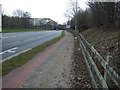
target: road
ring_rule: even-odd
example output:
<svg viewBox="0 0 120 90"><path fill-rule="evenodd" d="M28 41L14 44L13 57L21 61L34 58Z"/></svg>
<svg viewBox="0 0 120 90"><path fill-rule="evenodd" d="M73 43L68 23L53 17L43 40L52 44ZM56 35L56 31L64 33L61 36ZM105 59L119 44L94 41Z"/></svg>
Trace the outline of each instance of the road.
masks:
<svg viewBox="0 0 120 90"><path fill-rule="evenodd" d="M2 44L1 42L0 47L2 47L2 52L0 52L0 57L2 57L0 60L4 60L2 61L6 60L6 59L11 57L19 53L29 49L33 48L42 44L45 43L45 42L50 40L54 38L59 36L61 34L62 30L58 31L41 31L23 32L7 33L3 33L2 36Z"/></svg>
<svg viewBox="0 0 120 90"><path fill-rule="evenodd" d="M71 70L73 58L74 40L72 35L70 33L66 32L65 31L65 36L61 39L59 40L55 43L46 48L45 50L39 53L29 61L25 64L19 68L16 69L12 71L8 74L3 77L2 80L2 88L37 88L70 88L71 86L71 78L72 80L71 74Z"/></svg>

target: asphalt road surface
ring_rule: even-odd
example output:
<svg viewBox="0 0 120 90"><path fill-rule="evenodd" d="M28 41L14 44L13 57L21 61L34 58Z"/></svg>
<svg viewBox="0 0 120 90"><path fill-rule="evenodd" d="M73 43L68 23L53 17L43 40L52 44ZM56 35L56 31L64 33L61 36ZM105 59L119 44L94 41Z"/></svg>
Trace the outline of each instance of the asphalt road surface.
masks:
<svg viewBox="0 0 120 90"><path fill-rule="evenodd" d="M0 57L3 57L1 58L0 59L0 60L4 60L2 61L6 60L6 59L11 57L19 53L24 51L38 46L46 42L47 41L48 41L61 35L62 30L58 30L60 31L42 31L28 32L24 32L8 33L3 33L2 36L2 43L0 43L0 45L2 48L2 52L0 52Z"/></svg>

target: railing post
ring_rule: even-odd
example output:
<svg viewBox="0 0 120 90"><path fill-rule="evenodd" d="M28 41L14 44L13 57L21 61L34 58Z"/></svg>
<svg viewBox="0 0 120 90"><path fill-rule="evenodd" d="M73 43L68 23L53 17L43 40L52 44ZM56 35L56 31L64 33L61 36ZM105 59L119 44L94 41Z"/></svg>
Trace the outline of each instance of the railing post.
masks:
<svg viewBox="0 0 120 90"><path fill-rule="evenodd" d="M113 82L110 78L108 74L108 72L105 66L104 78L104 79L110 88L113 84ZM110 62L110 57L112 56L108 55L106 57L106 62L109 66Z"/></svg>
<svg viewBox="0 0 120 90"><path fill-rule="evenodd" d="M105 81L107 81L107 75L108 77L106 66L105 68L104 77ZM109 55L107 55L106 58L106 63L109 64Z"/></svg>
<svg viewBox="0 0 120 90"><path fill-rule="evenodd" d="M91 56L94 61L95 55L92 45L90 49L91 49L90 53L91 51Z"/></svg>
<svg viewBox="0 0 120 90"><path fill-rule="evenodd" d="M94 69L95 71L98 76L97 75L98 79L100 79L100 83L102 81L105 83L103 84L102 82L102 86L107 87L109 86L109 88L113 88L114 83L116 85L117 85L118 88L120 88L120 77L116 72L116 70L115 72L111 66L113 66L112 63L113 65L113 60L111 60L109 59L113 57L109 55L111 54L108 52L109 53L106 57L106 60L104 60L104 59L96 50L90 43L86 41L84 37L76 31L74 32L78 33L78 39L79 43L82 43L80 46L83 48L82 51L84 57L89 66L89 69L91 69L91 66L93 64L88 64L94 61L93 60L93 59L98 60L103 67L104 69L104 76L101 76L99 72L99 74L98 74L99 70L96 71L95 67ZM89 58L86 57L86 53L88 57L89 55L90 57L90 60L88 60ZM96 77L95 75L95 79L93 76L94 80L94 83L97 83L95 81ZM88 52L89 50L93 52ZM103 78L99 78L100 76ZM94 67L94 65L92 66ZM89 70L91 71L93 70ZM95 59L96 58L98 59Z"/></svg>

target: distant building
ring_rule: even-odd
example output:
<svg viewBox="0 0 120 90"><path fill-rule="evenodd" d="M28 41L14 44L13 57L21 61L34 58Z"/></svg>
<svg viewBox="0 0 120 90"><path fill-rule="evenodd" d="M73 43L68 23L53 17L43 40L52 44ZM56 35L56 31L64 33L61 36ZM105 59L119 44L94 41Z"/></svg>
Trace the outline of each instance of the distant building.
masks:
<svg viewBox="0 0 120 90"><path fill-rule="evenodd" d="M70 29L70 25L66 25L66 29Z"/></svg>
<svg viewBox="0 0 120 90"><path fill-rule="evenodd" d="M39 29L55 29L57 27L57 23L51 19L49 18L30 18L30 21L33 26L32 27L32 28Z"/></svg>

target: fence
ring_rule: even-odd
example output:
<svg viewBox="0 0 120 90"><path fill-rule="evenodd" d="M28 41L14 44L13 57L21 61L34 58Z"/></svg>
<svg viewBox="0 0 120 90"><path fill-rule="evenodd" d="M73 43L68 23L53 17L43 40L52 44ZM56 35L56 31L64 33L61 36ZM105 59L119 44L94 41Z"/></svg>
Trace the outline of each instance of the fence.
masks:
<svg viewBox="0 0 120 90"><path fill-rule="evenodd" d="M114 82L115 85L119 88L120 88L120 77L113 69L109 64L109 60L111 56L109 55L106 56L106 60L105 61L102 57L91 44L87 42L85 38L80 34L77 32L71 32L74 33L77 37L82 51L87 67L87 68L89 72L91 79L93 88L101 88L108 89L108 85L107 80L109 80L109 84L111 80L113 82ZM96 58L95 60L99 60L96 62L101 62L99 63L103 66L104 70L104 76L102 76L95 62L94 62L94 58ZM106 78L110 77L109 79Z"/></svg>

